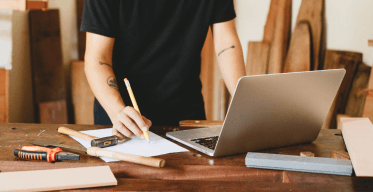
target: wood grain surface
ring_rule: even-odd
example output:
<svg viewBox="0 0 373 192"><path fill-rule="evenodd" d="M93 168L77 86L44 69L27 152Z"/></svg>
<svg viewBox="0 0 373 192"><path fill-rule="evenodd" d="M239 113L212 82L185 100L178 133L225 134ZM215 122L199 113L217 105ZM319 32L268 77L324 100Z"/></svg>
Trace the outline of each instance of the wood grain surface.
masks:
<svg viewBox="0 0 373 192"><path fill-rule="evenodd" d="M84 0L76 0L77 19L78 42L79 60L82 60L83 62L84 58L86 45L86 32L82 31L80 31L80 28L82 20L83 10L84 4Z"/></svg>
<svg viewBox="0 0 373 192"><path fill-rule="evenodd" d="M250 41L248 44L248 50L246 66L246 75L258 75L267 74L268 66L268 61L270 49L270 43L268 42L256 42Z"/></svg>
<svg viewBox="0 0 373 192"><path fill-rule="evenodd" d="M324 69L335 69L342 68L346 69L346 73L344 78L339 89L335 99L331 107L323 126L323 128L336 128L337 126L336 119L336 115L345 113L346 106L352 85L353 79L358 65L362 61L355 59L361 55L361 53L346 52L331 50L327 50L325 58ZM347 56L350 54L355 54L358 56Z"/></svg>
<svg viewBox="0 0 373 192"><path fill-rule="evenodd" d="M201 54L201 70L200 77L202 85L202 93L205 104L205 108L206 118L208 120L212 120L213 118L213 107L214 88L213 84L214 84L215 59L215 54L213 40L212 36L211 27L210 26L203 48Z"/></svg>
<svg viewBox="0 0 373 192"><path fill-rule="evenodd" d="M267 42L271 42L274 36L275 31L276 15L277 17L278 4L279 0L271 0L271 1L267 17L266 23L264 29L263 41L269 43Z"/></svg>
<svg viewBox="0 0 373 192"><path fill-rule="evenodd" d="M360 63L358 66L356 73L355 73L347 103L346 105L345 114L354 117L361 117L363 116L364 108L366 97L363 93L364 90L368 88L369 78L371 71L371 67L364 64L365 63Z"/></svg>
<svg viewBox="0 0 373 192"><path fill-rule="evenodd" d="M320 64L322 59L321 56L322 54L320 53L321 49L322 38L323 28L323 19L324 0L302 0L302 2L298 15L296 23L300 23L302 21L307 21L310 25L312 39L313 51L312 50L313 55L311 65L311 69L314 70L322 69L322 66Z"/></svg>
<svg viewBox="0 0 373 192"><path fill-rule="evenodd" d="M286 58L284 66L283 72L288 73L286 72L291 72L310 71L311 67L311 47L312 49L311 40L310 27L308 22L306 21L302 21L297 24L295 28L291 38L288 52Z"/></svg>
<svg viewBox="0 0 373 192"><path fill-rule="evenodd" d="M291 28L291 16L292 0L282 0L278 1L275 25L273 38L271 42L270 57L269 55L268 74L280 73L282 72L288 48L290 38Z"/></svg>
<svg viewBox="0 0 373 192"><path fill-rule="evenodd" d="M8 123L9 119L9 71L5 69L0 69L0 123Z"/></svg>
<svg viewBox="0 0 373 192"><path fill-rule="evenodd" d="M52 102L66 100L66 92L64 75L62 62L61 43L60 23L59 16L59 10L51 10L47 11L30 11L29 14L31 56L31 60L33 79L35 105L35 109L39 109L39 103ZM39 119L44 119L49 117L40 117L39 110L37 110L36 117L36 122L40 122ZM66 106L61 108L66 110ZM66 121L59 123L68 123ZM44 109L40 109L40 111L44 111ZM54 122L52 120L46 122ZM53 106L46 106L50 108ZM61 119L62 122L65 119ZM67 113L66 111L62 113Z"/></svg>
<svg viewBox="0 0 373 192"><path fill-rule="evenodd" d="M373 126L371 121L367 118L362 118L359 120L352 121L350 122L346 122L342 124L342 132L345 143L350 157L353 165L356 176L367 177L373 177L373 148L371 147L373 144Z"/></svg>
<svg viewBox="0 0 373 192"><path fill-rule="evenodd" d="M94 103L94 95L90 87L85 74L84 69L84 61L73 61L71 69L72 95L72 100L74 112L74 119L75 124L83 124L94 125L94 117L93 113Z"/></svg>
<svg viewBox="0 0 373 192"><path fill-rule="evenodd" d="M362 178L297 172L283 171L248 168L244 165L246 154L241 154L218 158L208 156L181 144L176 142L190 151L187 152L163 155L157 157L167 160L166 166L161 169L124 162L117 162L105 163L97 157L91 157L81 152L70 150L82 156L80 161L67 161L51 163L36 161L28 161L19 159L13 155L13 150L22 146L29 145L28 141L38 139L59 141L69 145L82 147L76 141L65 135L58 134L57 129L60 125L36 124L0 124L0 172L31 170L41 170L57 168L67 168L109 165L118 181L117 187L94 188L98 191L158 191L177 190L181 191L196 190L210 190L218 189L228 191L245 191L249 190L262 191L286 191L290 190L311 191L333 191L337 190L352 191L366 191L373 187L373 178ZM269 153L293 155L298 155L303 151L310 151L318 157L330 157L330 151L346 151L340 130L321 130L318 139L311 143L262 151L264 153ZM187 127L151 127L150 130L164 138L166 132L191 129ZM67 125L76 130L89 130L108 127L107 126L77 125ZM284 174L288 177L284 186Z"/></svg>

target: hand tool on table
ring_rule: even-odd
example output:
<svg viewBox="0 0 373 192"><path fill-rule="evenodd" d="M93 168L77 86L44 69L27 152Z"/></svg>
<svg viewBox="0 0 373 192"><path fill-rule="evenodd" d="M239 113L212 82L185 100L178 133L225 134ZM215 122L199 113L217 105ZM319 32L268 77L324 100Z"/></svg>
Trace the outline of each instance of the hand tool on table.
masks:
<svg viewBox="0 0 373 192"><path fill-rule="evenodd" d="M58 130L58 132L64 134L77 137L83 139L90 141L92 147L98 147L102 148L112 146L117 144L119 139L118 138L118 137L114 135L114 136L105 137L101 138L85 134L65 127L59 127Z"/></svg>
<svg viewBox="0 0 373 192"><path fill-rule="evenodd" d="M117 152L107 150L97 147L91 147L87 149L82 147L78 147L66 145L61 143L57 141L49 140L35 140L29 142L35 145L47 147L53 146L55 147L59 147L76 150L85 152L86 153L91 156L104 157L115 159L128 162L140 164L149 166L154 167L164 167L165 163L165 160L163 159L151 157L146 157L135 155L128 154Z"/></svg>
<svg viewBox="0 0 373 192"><path fill-rule="evenodd" d="M50 149L45 147L33 146L25 146L21 148L23 149L15 149L14 151L14 155L18 157L23 159L34 160L45 160L49 162L51 162L63 160L80 160L80 155L68 152L63 152L61 148L56 148Z"/></svg>

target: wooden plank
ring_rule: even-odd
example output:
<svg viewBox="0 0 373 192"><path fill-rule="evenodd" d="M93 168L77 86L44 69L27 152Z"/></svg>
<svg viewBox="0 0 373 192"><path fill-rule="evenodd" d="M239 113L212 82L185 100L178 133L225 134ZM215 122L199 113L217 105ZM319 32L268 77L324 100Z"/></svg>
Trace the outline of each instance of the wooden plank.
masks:
<svg viewBox="0 0 373 192"><path fill-rule="evenodd" d="M84 69L84 61L76 61L72 63L72 71L71 76L72 80L72 100L74 111L74 116L75 124L88 124L93 125L94 123L93 106L94 108L94 95L90 87L85 74Z"/></svg>
<svg viewBox="0 0 373 192"><path fill-rule="evenodd" d="M287 54L283 72L292 72L309 71L311 68L311 37L309 23L305 21L298 23L294 30L292 37L291 37L289 49Z"/></svg>
<svg viewBox="0 0 373 192"><path fill-rule="evenodd" d="M213 104L214 72L214 66L215 58L213 41L211 28L210 26L201 54L201 72L200 77L202 84L202 93L205 104L205 108L206 118L208 120L212 120L213 118Z"/></svg>
<svg viewBox="0 0 373 192"><path fill-rule="evenodd" d="M337 117L337 129L340 129L341 131L342 127L342 120L340 119L350 118L353 116L342 114L337 114L336 119Z"/></svg>
<svg viewBox="0 0 373 192"><path fill-rule="evenodd" d="M263 41L266 42L271 42L273 38L275 31L276 16L278 7L278 1L280 0L271 0L271 1L270 5L266 22L264 30Z"/></svg>
<svg viewBox="0 0 373 192"><path fill-rule="evenodd" d="M322 54L320 53L321 49L322 38L323 28L323 19L324 0L302 0L302 2L298 15L296 23L300 23L302 21L307 21L310 25L311 33L312 37L313 51L312 50L313 55L311 65L311 69L314 70L322 69L320 64L322 59L321 56Z"/></svg>
<svg viewBox="0 0 373 192"><path fill-rule="evenodd" d="M256 75L267 74L268 61L270 48L270 43L268 42L254 42L250 41L248 45L248 50L246 66L246 74L249 75Z"/></svg>
<svg viewBox="0 0 373 192"><path fill-rule="evenodd" d="M369 81L369 77L371 72L371 67L368 66L361 62L358 66L356 73L355 73L352 85L346 106L345 114L354 117L361 117L363 116L364 108L366 97L363 93L364 90L367 89Z"/></svg>
<svg viewBox="0 0 373 192"><path fill-rule="evenodd" d="M57 101L43 102L39 103L39 121L40 123L51 124L63 124L67 122L68 122L66 104L66 100L61 100Z"/></svg>
<svg viewBox="0 0 373 192"><path fill-rule="evenodd" d="M368 40L368 46L372 46L373 48L373 40Z"/></svg>
<svg viewBox="0 0 373 192"><path fill-rule="evenodd" d="M325 60L324 69L333 69L344 68L346 69L346 73L335 99L331 107L323 126L323 128L337 128L336 117L337 114L344 114L346 106L352 85L352 81L355 74L356 69L358 65L361 61L355 59L357 58L345 55L333 50L327 50L326 53ZM355 53L358 54L360 53Z"/></svg>
<svg viewBox="0 0 373 192"><path fill-rule="evenodd" d="M218 126L222 125L224 121L213 121L205 120L207 121L203 120L182 120L184 121L180 121L179 124L180 127L205 127Z"/></svg>
<svg viewBox="0 0 373 192"><path fill-rule="evenodd" d="M290 37L291 27L291 14L292 0L283 0L282 1L278 1L278 5L276 15L276 20L274 33L275 33L271 42L271 47L269 59L268 70L268 74L280 73L282 72L287 52Z"/></svg>
<svg viewBox="0 0 373 192"><path fill-rule="evenodd" d="M78 38L78 48L79 60L82 60L83 62L84 58L86 45L86 32L82 31L80 31L80 28L82 20L83 10L84 4L84 0L76 0L77 12L77 20Z"/></svg>
<svg viewBox="0 0 373 192"><path fill-rule="evenodd" d="M6 185L2 185L2 191L41 191L56 190L71 189L84 188L95 187L110 186L117 185L117 181L112 172L109 166L101 166L97 167L88 167L78 168L58 169L46 170L30 171L14 172L0 173L0 179L2 183L6 183Z"/></svg>
<svg viewBox="0 0 373 192"><path fill-rule="evenodd" d="M0 123L8 123L9 119L9 71L5 69L0 69Z"/></svg>
<svg viewBox="0 0 373 192"><path fill-rule="evenodd" d="M42 10L44 11L48 10L48 0L43 0L45 1L27 1L26 5L26 9L29 10Z"/></svg>
<svg viewBox="0 0 373 192"><path fill-rule="evenodd" d="M373 177L373 147L372 149L373 143L373 126L371 122L368 118L362 118L359 120L348 122L342 124L342 130L343 138L345 142L347 149L353 165L356 176L369 177Z"/></svg>
<svg viewBox="0 0 373 192"><path fill-rule="evenodd" d="M349 154L347 152L343 151L332 151L330 156L332 157L330 158L339 159L348 159L349 161L350 157Z"/></svg>
<svg viewBox="0 0 373 192"><path fill-rule="evenodd" d="M228 90L223 79L221 80L220 81L220 115L220 120L224 120L226 116L227 111L229 106L229 99L230 95Z"/></svg>
<svg viewBox="0 0 373 192"><path fill-rule="evenodd" d="M300 152L300 156L311 157L315 157L315 154L311 152L307 151L305 152Z"/></svg>
<svg viewBox="0 0 373 192"><path fill-rule="evenodd" d="M40 105L40 103L61 101L66 99L66 95L64 75L62 62L61 43L60 31L59 10L51 10L47 11L29 11L30 32L31 60L33 78L35 106L36 112L36 122L39 122L39 119L46 119L38 115L40 111L50 111L50 107L57 105L53 105L49 106L45 105ZM62 122L67 123L66 118L62 116L58 122ZM66 106L60 107L54 111L66 110ZM47 106L48 109L38 109L41 106ZM53 122L56 120L52 119L46 122ZM68 113L64 111L63 114Z"/></svg>

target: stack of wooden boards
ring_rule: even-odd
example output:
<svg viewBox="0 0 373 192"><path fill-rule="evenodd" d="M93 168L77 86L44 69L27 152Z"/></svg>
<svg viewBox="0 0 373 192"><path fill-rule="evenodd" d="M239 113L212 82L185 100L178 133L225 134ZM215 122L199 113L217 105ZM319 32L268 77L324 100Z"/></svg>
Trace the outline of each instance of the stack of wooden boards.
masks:
<svg viewBox="0 0 373 192"><path fill-rule="evenodd" d="M34 96L36 113L36 117L35 121L40 123L59 124L65 124L74 122L78 124L93 124L93 108L94 96L88 84L84 71L84 61L73 62L71 68L71 101L69 95L70 91L66 89L67 81L65 79L65 71L62 62L61 37L59 14L59 10L50 10L48 11L29 11L30 32L31 58L33 80ZM79 52L80 58L84 56L85 47L79 42ZM85 42L85 32L79 32L79 40ZM83 7L84 1L77 1L79 7ZM80 11L80 16L82 15Z"/></svg>
<svg viewBox="0 0 373 192"><path fill-rule="evenodd" d="M324 0L303 0L300 9L296 23L296 27L291 37L291 18L292 0L272 0L270 6L268 15L264 31L263 41L259 42L249 42L248 54L246 66L247 75L252 75L269 74L287 72L296 72L301 71L316 70L322 67L321 61L323 36L323 30Z"/></svg>
<svg viewBox="0 0 373 192"><path fill-rule="evenodd" d="M249 42L246 69L247 75L254 75L269 74L287 72L296 72L314 70L346 68L346 75L340 89L330 110L323 128L337 128L337 114L343 114L354 117L362 117L365 101L365 97L363 91L367 86L371 69L362 62L362 54L354 52L334 50L325 50L325 46L324 15L324 0L303 0L298 14L294 31L290 38L291 25L291 0L271 0L269 11L264 31L263 41L259 42Z"/></svg>

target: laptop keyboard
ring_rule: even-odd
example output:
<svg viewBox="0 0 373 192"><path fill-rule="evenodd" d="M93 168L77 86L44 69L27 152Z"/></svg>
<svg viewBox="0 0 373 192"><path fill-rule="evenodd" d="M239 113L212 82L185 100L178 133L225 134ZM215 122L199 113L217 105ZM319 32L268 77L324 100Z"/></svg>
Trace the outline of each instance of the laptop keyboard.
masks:
<svg viewBox="0 0 373 192"><path fill-rule="evenodd" d="M196 143L206 147L212 150L214 150L219 136L211 136L213 137L200 138L190 140L193 141Z"/></svg>

